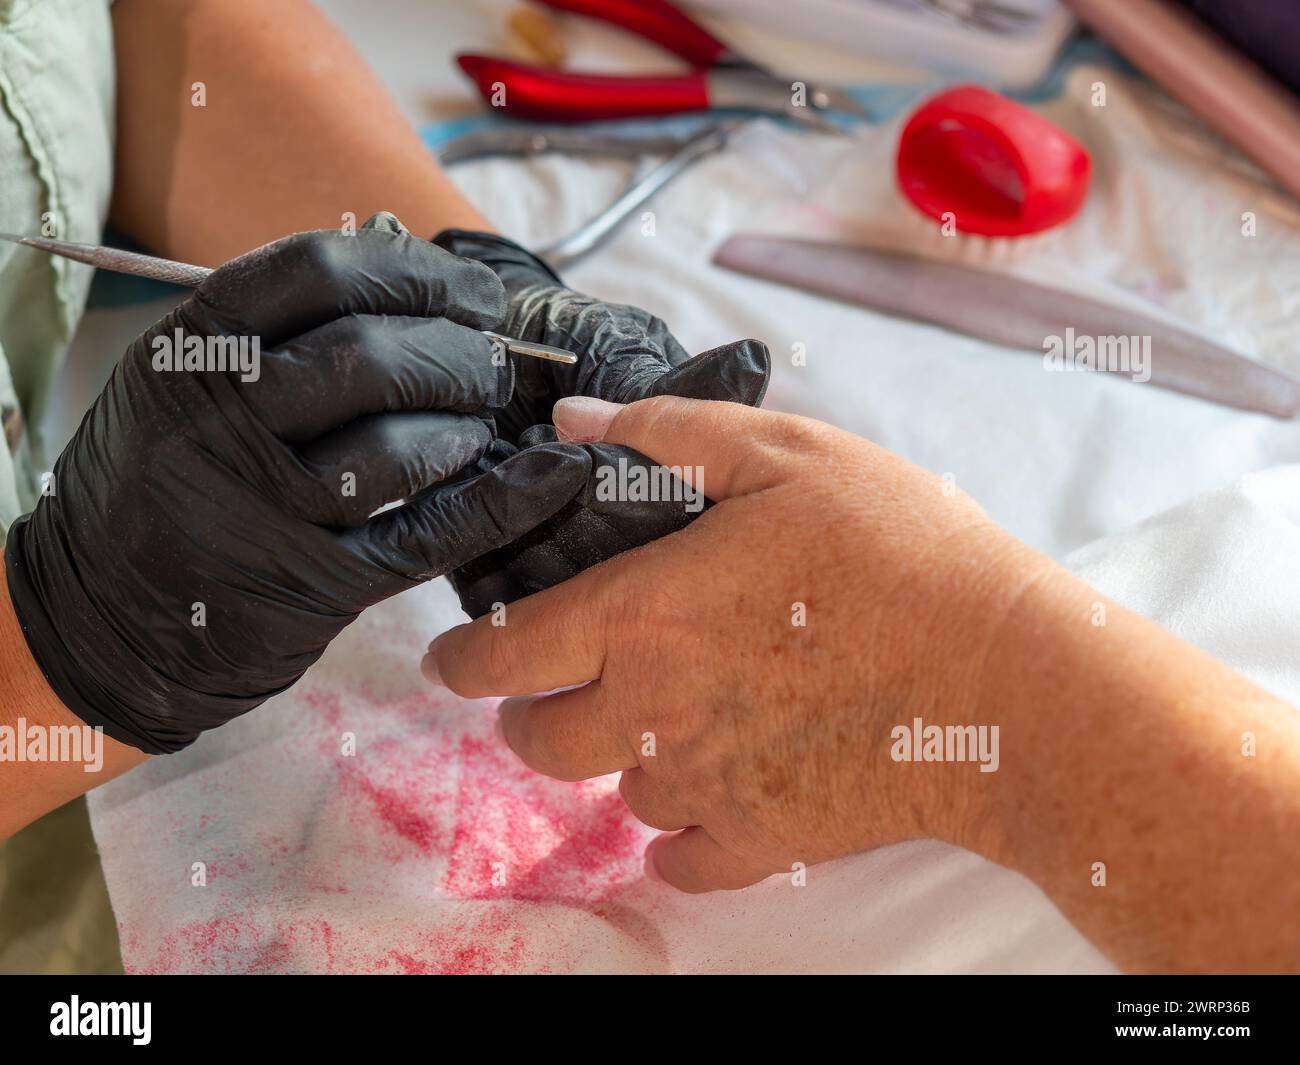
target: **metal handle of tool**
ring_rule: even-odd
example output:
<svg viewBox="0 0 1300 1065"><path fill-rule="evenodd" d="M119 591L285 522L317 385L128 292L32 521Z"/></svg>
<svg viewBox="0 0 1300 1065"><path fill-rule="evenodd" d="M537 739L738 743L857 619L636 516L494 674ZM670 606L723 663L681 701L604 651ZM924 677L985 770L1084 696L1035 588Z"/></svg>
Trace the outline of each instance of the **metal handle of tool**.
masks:
<svg viewBox="0 0 1300 1065"><path fill-rule="evenodd" d="M213 273L214 269L101 245L92 245L44 237L28 237L0 232L0 238L98 268L189 287L198 287ZM503 336L490 330L480 330L491 342L495 356L500 357L502 349L511 353L573 365L578 361L576 354L564 349Z"/></svg>
<svg viewBox="0 0 1300 1065"><path fill-rule="evenodd" d="M555 268L561 269L587 254L608 238L621 221L696 161L723 148L732 134L742 123L730 122L707 128L684 141L672 155L632 185L609 206L578 229L550 245L538 250L538 255Z"/></svg>
<svg viewBox="0 0 1300 1065"><path fill-rule="evenodd" d="M639 160L646 155L668 155L682 148L684 137L671 135L600 135L587 130L568 127L535 128L521 128L514 126L494 125L488 128L475 130L457 135L436 147L439 160L444 166L474 159L501 155L526 157L551 153Z"/></svg>
<svg viewBox="0 0 1300 1065"><path fill-rule="evenodd" d="M212 273L212 269L112 247L87 244L46 237L30 237L0 232L0 239L27 246L67 259L99 268L188 287L197 287Z"/></svg>
<svg viewBox="0 0 1300 1065"><path fill-rule="evenodd" d="M474 82L487 103L515 117L556 122L578 122L611 120L704 110L710 107L708 78L702 72L659 76L632 76L570 72L476 54L460 54L456 59L463 72Z"/></svg>
<svg viewBox="0 0 1300 1065"><path fill-rule="evenodd" d="M666 0L535 0L547 8L608 22L655 43L698 67L711 67L729 59L729 48L689 16Z"/></svg>

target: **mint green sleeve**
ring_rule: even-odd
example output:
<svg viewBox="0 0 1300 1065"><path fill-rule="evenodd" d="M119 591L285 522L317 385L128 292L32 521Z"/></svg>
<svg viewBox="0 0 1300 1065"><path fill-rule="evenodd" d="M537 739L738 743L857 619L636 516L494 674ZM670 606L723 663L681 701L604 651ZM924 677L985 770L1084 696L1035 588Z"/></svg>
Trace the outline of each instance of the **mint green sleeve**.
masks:
<svg viewBox="0 0 1300 1065"><path fill-rule="evenodd" d="M99 242L108 209L112 174L114 79L110 0L0 0L0 231L51 235L76 241ZM93 270L84 266L8 244L0 248L0 416L5 434L0 453L0 533L35 503L40 474L54 458L45 454L40 432L49 396L84 307Z"/></svg>

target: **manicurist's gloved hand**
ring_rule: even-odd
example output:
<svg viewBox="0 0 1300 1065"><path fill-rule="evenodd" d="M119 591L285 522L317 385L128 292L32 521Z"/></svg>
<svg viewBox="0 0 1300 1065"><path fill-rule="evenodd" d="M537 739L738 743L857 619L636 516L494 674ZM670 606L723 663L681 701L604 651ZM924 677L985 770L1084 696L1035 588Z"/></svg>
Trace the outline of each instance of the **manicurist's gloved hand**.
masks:
<svg viewBox="0 0 1300 1065"><path fill-rule="evenodd" d="M551 268L526 249L499 235L462 230L445 230L433 242L455 254L485 263L500 277L506 294L506 311L500 331L508 336L568 349L580 356L575 366L533 359L519 366L513 401L495 416L500 435L514 444L528 427L550 422L552 405L562 397L585 396L622 403L665 394L759 405L765 392L769 368L766 348L752 340L714 350L707 365L669 373L688 364L689 356L661 319L638 307L601 301L568 288Z"/></svg>
<svg viewBox="0 0 1300 1065"><path fill-rule="evenodd" d="M502 287L493 272L382 223L349 235L333 232L299 233L222 266L176 310L132 344L56 465L50 492L10 530L6 551L10 595L34 657L57 695L77 715L116 739L151 753L173 751L291 685L364 608L518 538L573 498L588 481L590 458L581 447L560 444L531 448L471 479L444 480L482 455L493 437L485 410L509 404L513 369L493 364L490 343L478 330L498 326L504 310ZM234 353L244 357L236 370L211 369ZM407 503L371 518L377 507L402 499Z"/></svg>
<svg viewBox="0 0 1300 1065"><path fill-rule="evenodd" d="M507 309L501 331L513 337L573 350L580 359L575 366L530 359L519 365L512 402L494 414L500 435L480 463L484 469L523 448L555 440L550 411L558 399L579 396L624 403L663 394L760 406L766 391L771 366L767 347L755 340L738 341L691 358L661 319L637 307L600 301L567 288L551 268L523 247L495 234L447 229L434 242L458 255L483 261L499 275L506 291ZM668 497L638 498L635 493L607 494L608 471L628 470L621 483L637 480L636 467L657 480L661 472L635 450L613 445L590 446L594 473L584 493L525 537L454 572L451 578L466 612L474 616L556 584L600 562L683 527L700 511L695 492L685 492Z"/></svg>

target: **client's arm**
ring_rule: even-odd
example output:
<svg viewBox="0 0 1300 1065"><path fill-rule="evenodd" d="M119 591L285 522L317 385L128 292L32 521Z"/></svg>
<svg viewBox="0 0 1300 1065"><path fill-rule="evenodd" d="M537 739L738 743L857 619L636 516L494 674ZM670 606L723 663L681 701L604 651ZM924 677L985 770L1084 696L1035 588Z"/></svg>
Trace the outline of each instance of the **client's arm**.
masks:
<svg viewBox="0 0 1300 1065"><path fill-rule="evenodd" d="M484 618L438 637L424 663L426 674L465 696L507 695L500 714L506 741L535 770L570 781L622 770L621 791L634 815L669 834L651 844L647 870L685 891L737 888L796 867L902 840L937 837L977 851L1035 880L1076 925L1119 964L1133 970L1300 970L1300 883L1294 875L1300 838L1300 713L1152 622L1109 602L1104 626L1094 624L1102 596L1004 531L952 485L857 437L806 419L665 397L621 407L583 398L560 402L556 427L570 438L625 445L668 467L701 469L713 506L690 527L512 605L506 627Z"/></svg>

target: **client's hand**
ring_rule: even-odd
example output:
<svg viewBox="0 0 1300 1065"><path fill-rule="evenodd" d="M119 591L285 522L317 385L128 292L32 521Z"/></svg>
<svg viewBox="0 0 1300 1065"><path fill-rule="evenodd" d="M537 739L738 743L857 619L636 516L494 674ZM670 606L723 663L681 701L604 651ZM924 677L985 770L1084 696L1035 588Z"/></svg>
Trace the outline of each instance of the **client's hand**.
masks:
<svg viewBox="0 0 1300 1065"><path fill-rule="evenodd" d="M576 780L623 770L621 792L634 813L652 827L684 831L652 849L661 876L687 891L742 886L773 873L896 840L923 837L965 840L983 818L982 775L974 764L951 772L901 771L890 762L891 730L918 717L934 725L976 722L977 683L1000 616L1046 562L997 528L974 503L942 480L859 438L812 421L727 405L659 397L623 408L587 399L565 401L556 408L557 426L571 437L633 447L665 466L703 467L703 488L717 504L687 528L513 605L502 628L482 620L439 636L425 660L425 671L461 695L523 695L575 684L582 688L504 702L500 715L507 741L530 767L561 779Z"/></svg>

